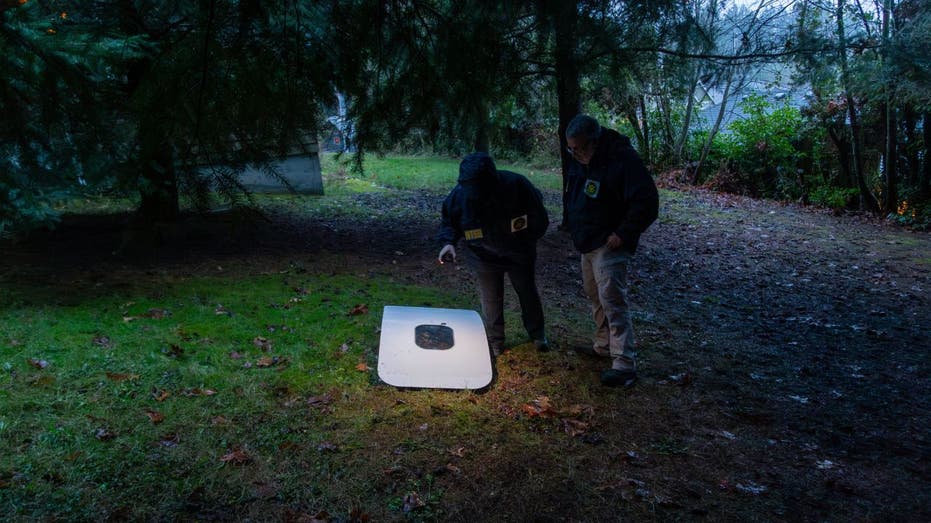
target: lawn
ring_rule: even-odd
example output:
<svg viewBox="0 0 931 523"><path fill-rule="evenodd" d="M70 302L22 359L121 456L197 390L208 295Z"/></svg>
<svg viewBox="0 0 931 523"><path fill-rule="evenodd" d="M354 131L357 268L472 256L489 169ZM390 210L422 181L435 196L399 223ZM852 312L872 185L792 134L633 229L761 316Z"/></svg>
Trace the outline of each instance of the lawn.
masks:
<svg viewBox="0 0 931 523"><path fill-rule="evenodd" d="M928 235L773 203L701 193L663 191L661 217L645 236L629 279L640 352L640 381L630 390L605 389L597 381L604 362L577 355L571 348L588 343L591 327L573 247L554 225L539 244L539 282L554 352L539 353L526 343L514 294L507 294L508 351L494 361L494 380L485 390L402 390L382 383L376 373L381 312L385 304L477 309L478 299L468 267L436 263L435 233L442 198L455 182L458 161L450 158L369 157L361 175L325 156L325 196L255 196L263 217L235 212L186 217L156 245L121 252L123 214L66 216L60 229L0 249L0 513L10 520L435 521L607 521L630 520L790 521L929 520L928 469L928 322ZM560 178L553 171L501 165L526 174L542 189L552 221L558 222ZM114 210L107 203L81 202L81 209Z"/></svg>

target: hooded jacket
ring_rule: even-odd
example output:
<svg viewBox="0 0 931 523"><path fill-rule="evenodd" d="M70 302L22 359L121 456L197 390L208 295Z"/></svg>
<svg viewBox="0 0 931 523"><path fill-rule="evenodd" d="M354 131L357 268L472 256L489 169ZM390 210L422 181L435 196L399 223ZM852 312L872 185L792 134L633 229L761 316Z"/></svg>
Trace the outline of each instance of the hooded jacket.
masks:
<svg viewBox="0 0 931 523"><path fill-rule="evenodd" d="M595 151L588 165L583 165L573 158L569 164L565 197L567 209L568 228L577 249L584 254L603 246L612 232L617 234L623 241L622 249L632 253L636 251L640 236L655 220L658 214L658 193L654 182L639 156L632 146L629 138L611 129L603 128L597 141Z"/></svg>
<svg viewBox="0 0 931 523"><path fill-rule="evenodd" d="M489 156L483 153L476 153L466 157L460 165L459 181L443 202L441 226L437 238L441 244L454 244L463 238L470 254L482 262L505 268L510 266L532 264L536 255L536 242L547 230L549 221L540 193L527 178L517 173L497 169Z"/></svg>

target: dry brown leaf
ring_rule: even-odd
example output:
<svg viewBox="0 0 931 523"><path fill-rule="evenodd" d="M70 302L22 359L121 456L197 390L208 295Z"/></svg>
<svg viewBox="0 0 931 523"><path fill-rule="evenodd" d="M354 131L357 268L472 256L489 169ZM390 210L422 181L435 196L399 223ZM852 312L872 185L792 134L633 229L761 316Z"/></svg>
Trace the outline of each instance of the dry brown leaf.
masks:
<svg viewBox="0 0 931 523"><path fill-rule="evenodd" d="M253 343L254 345L264 351L268 351L272 349L272 343L267 338L260 336L254 337Z"/></svg>
<svg viewBox="0 0 931 523"><path fill-rule="evenodd" d="M221 457L220 460L221 462L228 463L235 465L242 465L250 462L252 458L242 449L236 448Z"/></svg>
<svg viewBox="0 0 931 523"><path fill-rule="evenodd" d="M277 363L277 357L270 357L267 356L259 358L254 365L261 368L270 367Z"/></svg>
<svg viewBox="0 0 931 523"><path fill-rule="evenodd" d="M153 424L158 424L164 421L165 418L163 414L156 411L147 409L145 413Z"/></svg>
<svg viewBox="0 0 931 523"><path fill-rule="evenodd" d="M168 398L171 394L171 393L165 390L159 389L152 389L152 395L153 399L158 402L161 402Z"/></svg>
<svg viewBox="0 0 931 523"><path fill-rule="evenodd" d="M364 372L368 372L370 369L365 362L358 363L355 367L357 371Z"/></svg>
<svg viewBox="0 0 931 523"><path fill-rule="evenodd" d="M573 437L585 434L588 430L590 426L589 424L575 419L563 419L562 422L564 430L569 436Z"/></svg>
<svg viewBox="0 0 931 523"><path fill-rule="evenodd" d="M549 417L554 416L558 413L553 408L548 397L546 396L539 396L529 404L524 404L521 408L528 416L533 417L539 416L542 417Z"/></svg>
<svg viewBox="0 0 931 523"><path fill-rule="evenodd" d="M326 393L321 395L308 397L306 401L308 405L315 406L323 406L331 404L333 400L332 394Z"/></svg>
<svg viewBox="0 0 931 523"><path fill-rule="evenodd" d="M367 304L357 304L350 310L349 315L361 315L369 313Z"/></svg>
<svg viewBox="0 0 931 523"><path fill-rule="evenodd" d="M573 417L592 417L594 414L594 408L592 405L584 404L574 404L567 409L563 414Z"/></svg>

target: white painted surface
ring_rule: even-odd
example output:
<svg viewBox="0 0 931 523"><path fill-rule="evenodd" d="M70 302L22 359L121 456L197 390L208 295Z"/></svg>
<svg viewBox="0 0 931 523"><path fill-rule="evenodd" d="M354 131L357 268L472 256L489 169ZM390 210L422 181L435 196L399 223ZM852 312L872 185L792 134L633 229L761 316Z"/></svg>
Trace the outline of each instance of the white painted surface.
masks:
<svg viewBox="0 0 931 523"><path fill-rule="evenodd" d="M490 384L492 377L491 358L482 320L477 312L471 310L394 306L384 306L378 360L378 376L389 385L402 387L460 389L478 389ZM445 350L432 350L419 347L415 339L415 330L418 325L445 325L453 330L454 345Z"/></svg>

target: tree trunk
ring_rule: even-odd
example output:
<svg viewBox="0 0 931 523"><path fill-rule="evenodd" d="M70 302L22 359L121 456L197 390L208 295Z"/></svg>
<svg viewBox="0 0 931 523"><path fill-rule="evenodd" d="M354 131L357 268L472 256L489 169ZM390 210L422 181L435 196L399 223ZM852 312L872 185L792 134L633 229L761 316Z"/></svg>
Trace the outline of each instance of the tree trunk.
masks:
<svg viewBox="0 0 931 523"><path fill-rule="evenodd" d="M138 137L140 148L140 153L137 164L140 171L139 193L141 199L136 218L135 228L153 227L156 222L175 221L179 215L179 199L176 173L174 167L174 155L170 145L163 137L164 133L155 126L156 119L150 116L143 116L139 121ZM127 35L149 35L144 23L144 19L131 1L123 0L119 4L121 16L122 28ZM140 59L133 62L128 69L126 88L128 97L132 97L144 80L152 65L150 59ZM159 107L151 107L151 114L157 114Z"/></svg>
<svg viewBox="0 0 931 523"><path fill-rule="evenodd" d="M848 187L854 183L850 165L849 144L843 138L831 125L827 125L828 135L837 149L839 166L841 173L841 186ZM825 180L830 184L832 180Z"/></svg>
<svg viewBox="0 0 931 523"><path fill-rule="evenodd" d="M720 106L714 123L706 139L700 156L693 168L691 180L692 185L697 185L700 180L700 175L702 167L710 152L713 140L720 129L720 126L727 108L727 104L733 79L733 71L729 71L722 95Z"/></svg>
<svg viewBox="0 0 931 523"><path fill-rule="evenodd" d="M175 221L180 213L177 180L173 159L169 144L164 144L157 150L143 158L140 167L142 171L142 177L140 189L141 202L137 212L141 225Z"/></svg>
<svg viewBox="0 0 931 523"><path fill-rule="evenodd" d="M923 115L923 141L924 145L923 166L923 174L919 183L920 193L924 199L931 199L931 112L925 112Z"/></svg>
<svg viewBox="0 0 931 523"><path fill-rule="evenodd" d="M552 22L555 40L555 67L559 120L558 130L562 170L562 185L564 194L567 186L568 167L571 157L568 152L565 132L569 122L581 111L581 92L579 76L579 67L575 55L577 12L578 8L577 1L547 0L543 2L546 14ZM562 228L567 224L567 210L565 198L563 197Z"/></svg>
<svg viewBox="0 0 931 523"><path fill-rule="evenodd" d="M883 158L883 166L885 185L885 190L883 194L882 211L887 214L895 211L898 205L898 175L897 168L898 162L897 139L897 123L895 115L895 109L890 102L885 104L883 110L885 114L885 144Z"/></svg>
<svg viewBox="0 0 931 523"><path fill-rule="evenodd" d="M886 187L883 194L882 211L887 214L896 211L898 203L897 167L898 163L897 144L897 127L896 110L893 100L894 84L889 71L891 66L889 53L890 41L890 22L891 0L884 0L882 19L882 32L883 36L882 59L884 75L886 79L885 86L885 100L883 106L885 129L885 143L883 161L885 183Z"/></svg>
<svg viewBox="0 0 931 523"><path fill-rule="evenodd" d="M699 81L699 73L696 72L690 83L687 95L687 104L685 110L684 119L681 131L674 145L674 160L678 166L684 162L684 149L688 139L690 126L695 104L694 97Z"/></svg>
<svg viewBox="0 0 931 523"><path fill-rule="evenodd" d="M652 133L645 95L639 95L639 101L640 109L643 122L642 125L642 130L643 138L640 144L642 158L648 167L653 165L652 143Z"/></svg>
<svg viewBox="0 0 931 523"><path fill-rule="evenodd" d="M852 159L851 166L859 190L860 202L860 210L875 212L878 208L878 203L866 183L863 168L861 146L861 135L859 118L850 88L850 75L847 58L845 29L844 24L844 14L845 0L837 0L836 21L840 64L844 95L850 123L850 138Z"/></svg>

